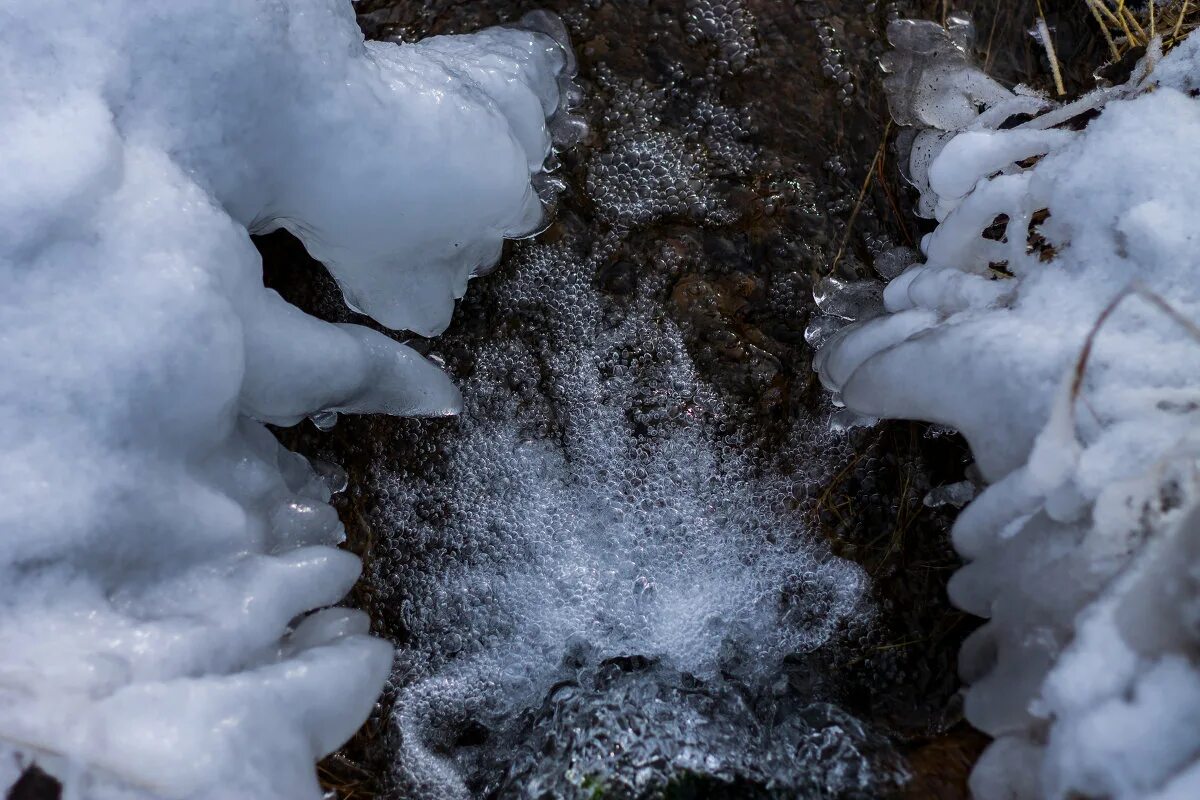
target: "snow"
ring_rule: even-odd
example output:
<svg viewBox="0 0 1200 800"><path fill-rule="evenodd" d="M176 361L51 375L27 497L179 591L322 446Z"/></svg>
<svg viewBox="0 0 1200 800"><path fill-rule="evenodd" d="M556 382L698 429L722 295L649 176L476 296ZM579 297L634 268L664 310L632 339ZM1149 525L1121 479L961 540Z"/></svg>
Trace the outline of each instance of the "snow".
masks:
<svg viewBox="0 0 1200 800"><path fill-rule="evenodd" d="M965 435L988 487L962 513L954 529L955 544L969 562L950 582L952 600L988 621L966 642L961 655L968 720L996 738L971 778L976 798L1193 797L1200 768L1200 650L1200 425L1200 339L1192 322L1200 315L1200 235L1195 216L1200 204L1200 110L1200 40L1195 35L1160 61L1153 51L1126 85L1102 89L1066 107L993 83L970 62L961 19L947 32L929 23L900 23L893 33L891 96L899 122L915 125L909 175L922 194L921 209L940 223L922 244L924 260L892 280L882 294L886 314L857 316L834 333L817 359L822 378L852 414L921 419L953 427ZM1044 114L1002 130L1001 123L1032 108ZM983 236L998 221L1005 229L999 240ZM1081 113L1102 109L1085 127Z"/></svg>
<svg viewBox="0 0 1200 800"><path fill-rule="evenodd" d="M391 646L366 635L368 621L358 612L331 609L357 580L359 560L337 547L344 532L329 502L338 472L284 451L265 427L336 412L447 415L460 409L459 392L438 368L392 338L360 325L329 325L304 314L261 285L261 263L248 235L286 227L331 270L351 304L387 327L431 335L444 328L471 275L492 265L505 237L525 236L542 226L542 205L531 183L554 144L580 132L562 106L572 66L553 18L535 15L524 26L404 45L364 43L349 4L327 0L247 3L197 0L161 4L0 1L0 340L0 626L0 790L33 758L65 782L67 798L319 798L312 762L344 742L368 714L392 663Z"/></svg>

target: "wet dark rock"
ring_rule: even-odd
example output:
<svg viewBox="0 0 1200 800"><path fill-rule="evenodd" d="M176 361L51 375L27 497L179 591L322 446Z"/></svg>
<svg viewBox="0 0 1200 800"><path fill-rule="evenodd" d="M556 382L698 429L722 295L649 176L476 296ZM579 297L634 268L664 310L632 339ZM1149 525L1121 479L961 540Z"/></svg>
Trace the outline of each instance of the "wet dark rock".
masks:
<svg viewBox="0 0 1200 800"><path fill-rule="evenodd" d="M619 261L602 266L598 272L597 279L599 286L602 290L611 294L625 296L633 294L637 286L637 266L628 261Z"/></svg>
<svg viewBox="0 0 1200 800"><path fill-rule="evenodd" d="M45 772L35 763L26 768L18 780L8 791L6 795L6 800L60 800L62 793L62 787L59 781Z"/></svg>

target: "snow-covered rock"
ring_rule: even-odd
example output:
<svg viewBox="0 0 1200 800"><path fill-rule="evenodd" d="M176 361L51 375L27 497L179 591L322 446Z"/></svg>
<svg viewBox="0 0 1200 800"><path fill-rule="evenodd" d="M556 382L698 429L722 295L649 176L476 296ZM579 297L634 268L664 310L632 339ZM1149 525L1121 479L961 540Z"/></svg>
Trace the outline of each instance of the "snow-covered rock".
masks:
<svg viewBox="0 0 1200 800"><path fill-rule="evenodd" d="M261 264L249 234L288 228L331 270L351 304L384 325L428 335L443 329L470 275L496 260L505 237L528 235L542 224L542 206L531 182L552 147L552 132L573 132L561 103L572 66L553 18L534 16L524 26L404 45L364 43L349 3L335 0L182 0L164 3L1 0L0 5L0 464L0 792L32 757L64 781L68 798L319 798L312 762L347 739L370 711L391 664L392 648L368 635L360 612L332 609L357 579L359 561L336 547L344 532L328 500L336 478L281 448L262 423L289 424L329 411L432 415L455 414L460 394L438 368L395 340L362 326L326 324L301 312L261 285Z"/></svg>

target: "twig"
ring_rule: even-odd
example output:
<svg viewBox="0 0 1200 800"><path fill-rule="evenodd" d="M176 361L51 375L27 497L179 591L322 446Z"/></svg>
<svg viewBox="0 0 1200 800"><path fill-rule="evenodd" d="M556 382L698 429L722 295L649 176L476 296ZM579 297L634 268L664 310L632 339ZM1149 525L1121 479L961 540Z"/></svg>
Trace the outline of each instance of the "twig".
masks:
<svg viewBox="0 0 1200 800"><path fill-rule="evenodd" d="M1112 37L1109 27L1104 21L1097 6L1097 0L1084 0L1100 28L1107 43L1114 63L1120 61L1120 53Z"/></svg>
<svg viewBox="0 0 1200 800"><path fill-rule="evenodd" d="M831 273L836 269L844 253L852 232L854 224L860 211L871 182L873 178L878 164L884 152L893 123L890 119L884 129L882 140L861 188L856 202L848 221L846 231L831 266Z"/></svg>
<svg viewBox="0 0 1200 800"><path fill-rule="evenodd" d="M1057 94L1062 97L1066 92L1059 63L1051 37L1050 31L1044 17L1038 17L1037 22L1037 29L1050 64Z"/></svg>
<svg viewBox="0 0 1200 800"><path fill-rule="evenodd" d="M1074 417L1074 403L1080 396L1085 375L1094 347L1095 340L1106 323L1122 302L1131 296L1136 295L1164 313L1167 317L1185 330L1195 341L1200 341L1200 326L1180 313L1162 297L1135 280L1115 296L1100 314L1088 334L1075 366L1071 387L1071 416Z"/></svg>

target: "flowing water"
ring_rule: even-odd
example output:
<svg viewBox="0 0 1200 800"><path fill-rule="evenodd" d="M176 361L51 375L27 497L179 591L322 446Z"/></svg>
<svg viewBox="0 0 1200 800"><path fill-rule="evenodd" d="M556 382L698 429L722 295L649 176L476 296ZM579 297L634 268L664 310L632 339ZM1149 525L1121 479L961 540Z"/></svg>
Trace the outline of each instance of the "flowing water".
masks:
<svg viewBox="0 0 1200 800"><path fill-rule="evenodd" d="M962 480L965 450L955 436L909 424L850 429L814 382L805 331L819 277L865 275L877 255L916 239L885 141L885 110L875 66L887 21L916 4L737 0L539 3L561 15L573 38L591 133L584 145L559 155L557 222L537 239L515 243L495 274L475 280L447 334L420 345L444 363L466 395L466 413L451 421L343 419L332 430L284 432L292 447L345 465L352 478L340 510L367 570L354 599L398 648L396 667L378 714L359 739L323 767L330 786L414 798L779 797L844 798L961 796L962 773L977 742L959 733L953 655L970 624L946 606L942 587L956 562L945 539L950 510L923 503L932 488ZM404 41L517 19L534 4L514 2L365 2L356 4L368 36ZM278 235L262 241L268 280L292 301L334 320L347 317L332 286L317 270L295 271L306 258L296 243Z"/></svg>

